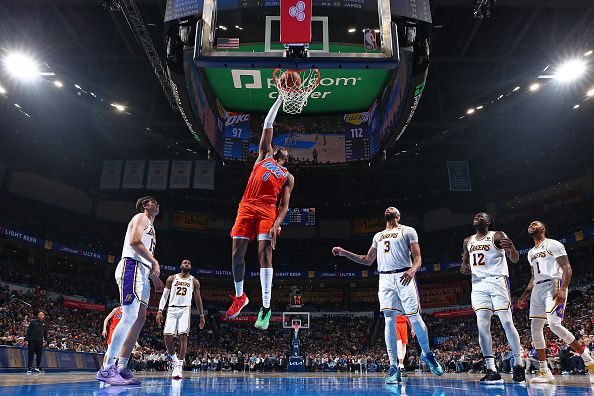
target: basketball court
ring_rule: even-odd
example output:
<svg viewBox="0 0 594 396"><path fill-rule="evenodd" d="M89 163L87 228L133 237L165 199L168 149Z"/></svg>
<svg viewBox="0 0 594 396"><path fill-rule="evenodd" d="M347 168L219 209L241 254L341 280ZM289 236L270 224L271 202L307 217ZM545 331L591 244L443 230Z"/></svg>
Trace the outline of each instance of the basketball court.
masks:
<svg viewBox="0 0 594 396"><path fill-rule="evenodd" d="M158 395L207 394L211 395L256 394L299 395L303 396L324 394L369 396L376 395L407 395L430 396L463 395L550 396L556 395L571 396L585 396L594 394L586 376L559 376L556 384L529 385L511 383L511 375L505 375L505 384L486 386L478 384L480 374L446 374L440 378L427 374L410 374L401 385L387 386L383 383L384 374L332 373L221 373L217 372L195 373L186 372L186 377L182 380L172 380L167 373L140 374L139 378L143 379L142 386L111 387L98 384L91 373L70 373L29 376L22 374L5 374L0 377L0 395L58 395L63 396L82 395Z"/></svg>

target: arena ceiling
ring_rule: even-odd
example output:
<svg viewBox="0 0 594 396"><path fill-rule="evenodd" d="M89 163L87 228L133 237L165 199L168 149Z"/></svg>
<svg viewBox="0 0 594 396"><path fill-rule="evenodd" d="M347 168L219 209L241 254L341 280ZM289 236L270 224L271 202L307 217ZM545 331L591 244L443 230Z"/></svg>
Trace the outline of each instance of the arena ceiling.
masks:
<svg viewBox="0 0 594 396"><path fill-rule="evenodd" d="M459 119L469 108L489 101L517 85L525 85L545 68L594 45L594 2L586 0L497 0L488 18L473 19L474 0L436 0L431 2L434 26L429 74L425 91L411 125L385 160L371 166L352 166L349 173L337 168L302 168L295 171L300 177L300 192L319 191L329 177L337 181L325 189L325 200L363 201L377 186L378 180L391 180L380 195L433 201L448 189L446 160L470 160L474 191L482 193L486 199L495 199L577 175L593 164L585 148L592 145L592 106L585 106L580 113L570 111L570 104L587 86L588 80L553 93L519 96L485 109L474 118ZM77 161L85 159L88 170L82 170L96 187L101 160L109 158L144 157L152 158L205 157L205 150L199 150L178 114L171 109L141 46L136 41L122 13L109 7L110 1L90 0L23 0L0 7L0 46L31 48L58 73L108 98L125 104L133 116L127 117L98 111L96 106L73 95L52 94L51 98L32 95L23 89L20 95L25 106L44 109L37 113L37 122L45 127L46 149ZM164 0L136 0L158 52L164 54L163 29ZM240 195L235 176L246 173L245 166L225 166L221 172L221 190ZM72 173L72 165L62 165L61 172ZM61 131L58 138L52 138L50 129ZM199 152L192 155L188 148ZM381 178L369 177L370 172Z"/></svg>

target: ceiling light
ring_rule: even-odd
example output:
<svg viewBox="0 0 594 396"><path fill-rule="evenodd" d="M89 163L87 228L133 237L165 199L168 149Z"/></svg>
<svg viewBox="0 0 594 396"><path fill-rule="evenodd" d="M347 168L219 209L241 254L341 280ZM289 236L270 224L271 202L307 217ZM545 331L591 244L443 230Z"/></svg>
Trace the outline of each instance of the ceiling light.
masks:
<svg viewBox="0 0 594 396"><path fill-rule="evenodd" d="M503 98L504 96L502 93L497 99L499 100Z"/></svg>
<svg viewBox="0 0 594 396"><path fill-rule="evenodd" d="M6 94L7 91L6 90L3 86L0 85L0 94Z"/></svg>
<svg viewBox="0 0 594 396"><path fill-rule="evenodd" d="M357 31L356 30L355 28L349 28L348 31L349 33L353 33Z"/></svg>
<svg viewBox="0 0 594 396"><path fill-rule="evenodd" d="M80 90L81 88L82 90L81 86L80 86L77 84L73 85L78 89Z"/></svg>
<svg viewBox="0 0 594 396"><path fill-rule="evenodd" d="M219 29L224 30L225 30L226 32L227 28L228 27L222 25L218 26Z"/></svg>
<svg viewBox="0 0 594 396"><path fill-rule="evenodd" d="M573 109L577 109L581 106L578 104L577 104L573 106Z"/></svg>
<svg viewBox="0 0 594 396"><path fill-rule="evenodd" d="M513 90L513 92L515 92L519 90L520 88L520 86L516 86Z"/></svg>
<svg viewBox="0 0 594 396"><path fill-rule="evenodd" d="M118 111L123 112L125 109L126 108L122 105L114 103L112 103L111 106L116 108Z"/></svg>
<svg viewBox="0 0 594 396"><path fill-rule="evenodd" d="M473 108L471 108L467 110L466 113L466 114L470 114L469 115L474 113L475 111L475 109Z"/></svg>
<svg viewBox="0 0 594 396"><path fill-rule="evenodd" d="M63 87L63 83L62 82L58 80L54 80L53 83L56 87L62 88Z"/></svg>
<svg viewBox="0 0 594 396"><path fill-rule="evenodd" d="M594 88L592 88L588 91L587 91L586 95L590 97L594 96Z"/></svg>
<svg viewBox="0 0 594 396"><path fill-rule="evenodd" d="M475 108L478 110L484 109L483 108L484 107L482 105Z"/></svg>
<svg viewBox="0 0 594 396"><path fill-rule="evenodd" d="M585 55L583 56L587 57L591 55L592 55L593 51L591 50L589 50L583 54Z"/></svg>
<svg viewBox="0 0 594 396"><path fill-rule="evenodd" d="M27 81L31 81L39 76L39 69L37 64L35 60L31 57L25 54L21 53L8 54L4 59L4 63L5 67L10 74L17 78L21 80Z"/></svg>
<svg viewBox="0 0 594 396"><path fill-rule="evenodd" d="M538 83L532 83L534 84L530 85L529 90L531 91L535 91L539 89L540 88L540 84Z"/></svg>
<svg viewBox="0 0 594 396"><path fill-rule="evenodd" d="M21 107L19 104L15 103L14 106L20 109Z"/></svg>
<svg viewBox="0 0 594 396"><path fill-rule="evenodd" d="M566 62L562 64L556 69L555 78L560 81L564 82L568 82L576 79L580 77L585 73L586 69L586 64L583 60L579 59L574 59Z"/></svg>

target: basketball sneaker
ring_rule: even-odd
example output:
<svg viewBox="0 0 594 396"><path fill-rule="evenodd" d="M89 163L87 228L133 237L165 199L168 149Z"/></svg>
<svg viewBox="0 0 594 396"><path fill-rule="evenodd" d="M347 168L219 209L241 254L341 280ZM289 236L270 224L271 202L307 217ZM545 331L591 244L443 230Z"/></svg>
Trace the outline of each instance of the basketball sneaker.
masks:
<svg viewBox="0 0 594 396"><path fill-rule="evenodd" d="M439 376L443 375L444 371L440 364L437 361L432 352L430 352L426 354L423 351L421 354L421 360L426 363L429 367L431 372L435 375Z"/></svg>
<svg viewBox="0 0 594 396"><path fill-rule="evenodd" d="M119 371L119 375L124 379L128 381L128 385L140 385L141 381L135 377L134 376L129 368L122 369L124 370Z"/></svg>
<svg viewBox="0 0 594 396"><path fill-rule="evenodd" d="M239 315L239 314L244 307L250 302L245 293L245 292L241 295L243 296L237 297L231 294L230 296L233 300L231 307L227 310L226 314L228 318L234 318Z"/></svg>
<svg viewBox="0 0 594 396"><path fill-rule="evenodd" d="M271 315L271 310L272 309L268 308L261 307L259 311L257 319L254 325L257 328L261 330L266 330L269 326L269 322Z"/></svg>
<svg viewBox="0 0 594 396"><path fill-rule="evenodd" d="M504 382L499 373L489 369L487 369L486 374L485 376L480 379L480 383L483 384L493 384L502 383Z"/></svg>
<svg viewBox="0 0 594 396"><path fill-rule="evenodd" d="M40 368L36 368L32 371L34 371L34 373L39 374L43 374L46 372L42 369Z"/></svg>
<svg viewBox="0 0 594 396"><path fill-rule="evenodd" d="M539 369L541 370L537 371L535 377L532 378L530 382L539 384L546 383L552 383L556 382L554 377L549 369Z"/></svg>
<svg viewBox="0 0 594 396"><path fill-rule="evenodd" d="M173 363L174 367L173 366L172 377L174 379L182 379L183 377L183 361L178 361Z"/></svg>
<svg viewBox="0 0 594 396"><path fill-rule="evenodd" d="M525 366L515 365L513 368L513 375L512 377L514 382L519 383L525 382L526 381L525 370Z"/></svg>
<svg viewBox="0 0 594 396"><path fill-rule="evenodd" d="M385 384L388 385L392 385L397 384L401 382L401 373L400 369L396 366L390 366L388 373L388 375L385 379Z"/></svg>
<svg viewBox="0 0 594 396"><path fill-rule="evenodd" d="M96 374L96 380L112 385L130 385L129 381L120 376L116 366L112 364L107 370L99 369Z"/></svg>
<svg viewBox="0 0 594 396"><path fill-rule="evenodd" d="M594 362L589 362L585 364L586 366L587 371L589 374L590 379L590 383L594 384Z"/></svg>

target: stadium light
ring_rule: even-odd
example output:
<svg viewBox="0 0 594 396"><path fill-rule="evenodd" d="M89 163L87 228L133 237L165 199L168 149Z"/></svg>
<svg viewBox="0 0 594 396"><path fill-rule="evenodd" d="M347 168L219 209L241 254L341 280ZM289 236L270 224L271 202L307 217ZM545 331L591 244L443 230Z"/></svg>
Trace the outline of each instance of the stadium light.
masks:
<svg viewBox="0 0 594 396"><path fill-rule="evenodd" d="M520 86L516 86L513 90L513 92L515 92L519 90L520 88Z"/></svg>
<svg viewBox="0 0 594 396"><path fill-rule="evenodd" d="M480 110L484 108L484 106L480 105L481 106L477 106L476 109L476 110Z"/></svg>
<svg viewBox="0 0 594 396"><path fill-rule="evenodd" d="M10 53L4 59L4 65L7 71L14 77L24 81L32 81L40 75L40 71L37 63L32 57L23 53Z"/></svg>
<svg viewBox="0 0 594 396"><path fill-rule="evenodd" d="M556 79L562 82L567 82L572 81L580 77L585 73L586 69L586 64L583 60L579 59L572 59L562 64L556 69L555 76Z"/></svg>
<svg viewBox="0 0 594 396"><path fill-rule="evenodd" d="M355 28L349 28L348 31L349 33L353 33L357 31L356 30Z"/></svg>
<svg viewBox="0 0 594 396"><path fill-rule="evenodd" d="M475 111L475 109L473 108L471 108L467 110L466 113L466 114L470 115L474 113Z"/></svg>
<svg viewBox="0 0 594 396"><path fill-rule="evenodd" d="M577 109L581 106L578 104L577 104L573 106L573 109Z"/></svg>
<svg viewBox="0 0 594 396"><path fill-rule="evenodd" d="M80 91L82 89L81 86L77 85L79 84L74 84L75 88L79 89Z"/></svg>
<svg viewBox="0 0 594 396"><path fill-rule="evenodd" d="M6 89L2 86L0 84L0 94L5 94L7 93Z"/></svg>
<svg viewBox="0 0 594 396"><path fill-rule="evenodd" d="M22 107L17 103L15 103L14 106L20 109Z"/></svg>
<svg viewBox="0 0 594 396"><path fill-rule="evenodd" d="M53 83L56 87L61 88L63 87L63 83L62 82L58 80L54 80Z"/></svg>
<svg viewBox="0 0 594 396"><path fill-rule="evenodd" d="M538 83L534 83L530 85L529 90L532 91L536 91L540 88L540 84Z"/></svg>
<svg viewBox="0 0 594 396"><path fill-rule="evenodd" d="M584 57L588 57L588 56L592 55L593 51L592 50L588 50L588 51L584 53Z"/></svg>
<svg viewBox="0 0 594 396"><path fill-rule="evenodd" d="M594 87L592 88L588 91L587 91L586 95L589 97L590 97L594 96Z"/></svg>
<svg viewBox="0 0 594 396"><path fill-rule="evenodd" d="M116 108L119 112L123 112L125 109L126 108L122 105L114 103L112 103L111 106Z"/></svg>

